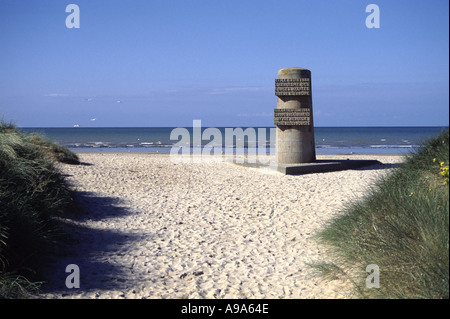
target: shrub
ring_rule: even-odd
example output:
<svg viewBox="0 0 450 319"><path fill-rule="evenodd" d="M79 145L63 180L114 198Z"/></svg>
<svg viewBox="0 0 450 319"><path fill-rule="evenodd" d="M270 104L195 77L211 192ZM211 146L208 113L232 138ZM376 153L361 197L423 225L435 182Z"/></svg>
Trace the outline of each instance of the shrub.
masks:
<svg viewBox="0 0 450 319"><path fill-rule="evenodd" d="M332 220L318 236L319 241L330 247L331 262L318 262L313 266L328 278L345 277L354 283L355 291L362 297L393 298L449 298L449 202L448 169L445 169L445 163L449 163L449 132L447 131L430 140L418 153L409 156L402 167L398 168L390 175L378 181L364 199L349 206L342 215ZM380 289L366 289L365 280L369 274L364 271L369 264L376 264L380 270Z"/></svg>
<svg viewBox="0 0 450 319"><path fill-rule="evenodd" d="M36 289L36 284L32 282L37 276L45 255L50 253L54 243L60 233L54 217L63 213L71 208L73 204L72 194L64 179L55 166L55 160L68 163L79 163L78 158L68 150L39 136L21 134L11 123L0 123L0 297L24 297L31 289Z"/></svg>

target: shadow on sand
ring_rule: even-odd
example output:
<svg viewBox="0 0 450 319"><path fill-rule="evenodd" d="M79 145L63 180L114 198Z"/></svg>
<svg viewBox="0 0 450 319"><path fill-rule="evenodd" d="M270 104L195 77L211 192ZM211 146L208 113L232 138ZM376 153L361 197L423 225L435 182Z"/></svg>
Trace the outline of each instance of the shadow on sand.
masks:
<svg viewBox="0 0 450 319"><path fill-rule="evenodd" d="M382 163L377 163L377 164L366 166L361 167L357 168L354 168L354 170L363 170L361 171L368 170L374 170L385 169L398 168L402 166L404 164L402 163L386 163L388 164Z"/></svg>
<svg viewBox="0 0 450 319"><path fill-rule="evenodd" d="M109 219L120 218L134 213L124 208L120 199L112 197L99 197L93 193L74 191L78 207L70 215L60 219L61 226L65 237L58 245L58 250L48 262L48 269L45 273L45 282L41 287L41 293L47 293L56 294L63 297L90 291L113 290L119 290L126 287L126 279L132 269L132 265L119 266L111 259L115 256L122 256L127 253L127 245L137 239L135 235L109 229L92 228L90 222L103 221L107 223ZM69 289L66 285L66 279L72 272L66 272L66 267L71 264L78 265L80 272L80 288L73 288Z"/></svg>

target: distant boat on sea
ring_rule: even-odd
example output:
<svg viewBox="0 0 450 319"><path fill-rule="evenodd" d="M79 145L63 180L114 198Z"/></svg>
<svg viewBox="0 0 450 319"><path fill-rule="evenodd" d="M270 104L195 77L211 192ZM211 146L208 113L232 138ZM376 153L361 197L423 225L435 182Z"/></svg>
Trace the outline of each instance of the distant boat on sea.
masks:
<svg viewBox="0 0 450 319"><path fill-rule="evenodd" d="M76 124L69 128L22 128L23 132L30 133L37 132L45 135L72 150L83 151L140 152L149 152L170 153L173 147L179 147L181 140L177 139L171 139L172 132L176 127L86 127ZM449 127L315 127L315 145L317 154L407 154L419 149L427 139L437 135L443 130ZM266 130L261 142L258 134L258 146L260 142L266 145L267 151L271 146L270 130ZM230 147L237 147L238 140L234 138L231 144L221 138L215 142L222 146L223 150ZM245 150L255 144L249 143L245 137L244 146ZM205 139L200 141L203 147L213 142ZM226 127L222 127L218 130L225 136ZM187 128L192 137L192 128Z"/></svg>

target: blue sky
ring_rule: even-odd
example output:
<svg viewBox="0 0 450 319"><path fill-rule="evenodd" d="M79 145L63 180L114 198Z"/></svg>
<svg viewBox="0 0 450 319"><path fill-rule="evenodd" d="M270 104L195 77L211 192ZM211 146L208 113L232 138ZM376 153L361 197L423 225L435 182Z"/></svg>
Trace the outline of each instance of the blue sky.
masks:
<svg viewBox="0 0 450 319"><path fill-rule="evenodd" d="M314 122L316 126L449 126L449 2L445 0L368 0L226 0L192 0L188 1L160 0L44 0L0 0L0 115L22 127L70 127L77 123L82 127L114 127L191 126L194 119L202 119L202 126L273 126L273 109L277 106L273 83L279 69L295 66L311 69ZM65 8L72 2L80 7L80 28L67 29ZM372 2L380 7L380 28L367 29L365 8Z"/></svg>

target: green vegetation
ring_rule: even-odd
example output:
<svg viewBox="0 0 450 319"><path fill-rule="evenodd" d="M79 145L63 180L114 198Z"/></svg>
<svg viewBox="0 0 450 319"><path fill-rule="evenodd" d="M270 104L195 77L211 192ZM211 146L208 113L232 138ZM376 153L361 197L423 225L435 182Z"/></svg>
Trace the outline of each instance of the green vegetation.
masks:
<svg viewBox="0 0 450 319"><path fill-rule="evenodd" d="M379 180L364 199L347 207L343 214L330 222L318 236L319 241L329 247L331 261L321 261L312 266L326 279L346 279L354 284L356 296L364 298L449 298L449 187L448 183L449 147L449 132L446 131L430 141L418 152L407 157L405 163L391 174ZM365 267L375 263L380 269L380 288L366 288L366 279L369 275Z"/></svg>
<svg viewBox="0 0 450 319"><path fill-rule="evenodd" d="M56 241L61 235L55 217L69 211L74 203L71 192L55 165L55 160L66 163L74 164L79 163L77 156L65 148L36 135L26 135L19 132L13 124L0 121L0 298L21 298L26 297L38 288L39 272L46 259L55 247Z"/></svg>

